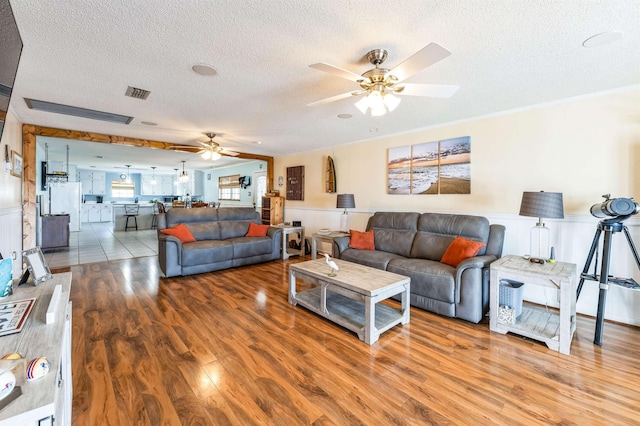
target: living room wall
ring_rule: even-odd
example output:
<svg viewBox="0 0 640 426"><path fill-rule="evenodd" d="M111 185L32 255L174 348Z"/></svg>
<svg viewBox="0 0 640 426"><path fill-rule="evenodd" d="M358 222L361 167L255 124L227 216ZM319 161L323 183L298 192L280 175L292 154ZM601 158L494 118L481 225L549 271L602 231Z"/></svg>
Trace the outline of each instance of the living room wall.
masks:
<svg viewBox="0 0 640 426"><path fill-rule="evenodd" d="M5 146L8 146L10 157L12 149L22 155L22 125L9 108L4 125L4 131L0 145L3 166L0 175L0 253L5 257L10 257L14 251L17 257L13 264L13 272L14 278L19 277L22 270L22 180L10 174L9 170L4 167Z"/></svg>
<svg viewBox="0 0 640 426"><path fill-rule="evenodd" d="M286 176L286 167L305 165L305 201L285 201L285 221L302 220L308 235L323 227L338 229L340 212L335 208L336 194L324 193L324 166L328 154L335 160L338 193L354 193L356 205L351 214L351 228L363 230L370 215L376 211L423 211L478 214L487 216L491 222L504 224L507 228L504 254L521 254L528 253L529 231L536 219L518 216L523 191L554 191L563 193L565 220L545 220L550 230L559 260L576 263L580 272L583 268L598 221L589 214L589 207L602 201L601 194L611 193L612 197L640 197L640 86L610 92L594 94L413 131L394 136L366 140L348 145L275 158L274 177ZM387 149L452 138L471 136L471 195L388 195L386 183ZM612 285L607 304L607 318L640 325L640 293ZM640 275L622 234L614 239L612 274L640 280ZM580 312L595 315L598 295L597 283L587 282L577 305ZM640 220L637 216L625 222L636 244L640 244ZM539 293L524 298L553 306L554 300L549 294ZM380 120L378 126L384 128L384 120L394 118L391 113ZM370 135L368 125L363 131L364 138ZM276 188L285 193L286 187Z"/></svg>

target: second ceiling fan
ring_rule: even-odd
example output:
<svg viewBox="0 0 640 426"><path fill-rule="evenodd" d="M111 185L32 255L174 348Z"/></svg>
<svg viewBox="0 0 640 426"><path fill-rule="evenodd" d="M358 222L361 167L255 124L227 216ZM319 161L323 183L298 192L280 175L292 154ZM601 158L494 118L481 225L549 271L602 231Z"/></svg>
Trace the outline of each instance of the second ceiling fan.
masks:
<svg viewBox="0 0 640 426"><path fill-rule="evenodd" d="M392 69L380 68L387 56L387 50L378 49L368 52L366 56L369 62L376 67L360 75L323 62L310 65L310 67L354 82L360 85L360 90L347 92L311 103L307 106L317 106L354 96L367 95L355 104L365 114L368 108L373 116L379 116L396 108L400 101L395 95L419 96L445 98L452 96L460 87L452 85L419 84L403 83L403 81L430 66L451 55L450 51L435 43L431 43Z"/></svg>
<svg viewBox="0 0 640 426"><path fill-rule="evenodd" d="M202 158L206 160L210 159L214 161L224 156L236 157L240 154L237 152L228 150L220 146L220 144L214 141L216 133L210 132L206 132L205 135L210 139L206 142L196 141L202 146L200 147L189 145L175 145L171 147L173 149L190 152L198 151L195 153L201 154Z"/></svg>

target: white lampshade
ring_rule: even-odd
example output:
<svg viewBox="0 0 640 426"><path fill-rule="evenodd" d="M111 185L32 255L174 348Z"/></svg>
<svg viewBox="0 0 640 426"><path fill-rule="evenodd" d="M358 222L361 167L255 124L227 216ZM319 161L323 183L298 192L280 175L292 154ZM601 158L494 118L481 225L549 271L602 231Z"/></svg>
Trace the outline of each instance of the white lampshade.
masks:
<svg viewBox="0 0 640 426"><path fill-rule="evenodd" d="M211 155L211 160L215 161L221 158L221 154L218 152L212 152Z"/></svg>
<svg viewBox="0 0 640 426"><path fill-rule="evenodd" d="M401 99L390 93L384 94L378 91L373 90L355 104L356 107L365 115L368 109L369 109L372 116L381 116L396 109L399 104Z"/></svg>
<svg viewBox="0 0 640 426"><path fill-rule="evenodd" d="M207 150L205 150L201 155L201 157L205 160L209 160L211 157L211 152Z"/></svg>

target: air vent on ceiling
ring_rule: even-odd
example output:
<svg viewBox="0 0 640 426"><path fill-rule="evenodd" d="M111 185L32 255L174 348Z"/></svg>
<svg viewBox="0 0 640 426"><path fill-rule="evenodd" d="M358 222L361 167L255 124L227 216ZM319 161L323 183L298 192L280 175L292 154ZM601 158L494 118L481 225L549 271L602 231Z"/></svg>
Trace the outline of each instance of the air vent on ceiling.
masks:
<svg viewBox="0 0 640 426"><path fill-rule="evenodd" d="M78 117L91 119L124 124L129 124L133 119L133 117L82 108L48 102L34 99L24 98L27 105L30 109L54 113L69 115Z"/></svg>
<svg viewBox="0 0 640 426"><path fill-rule="evenodd" d="M148 97L150 93L151 92L143 89L128 86L127 90L125 93L126 96L133 97L133 98L146 100Z"/></svg>

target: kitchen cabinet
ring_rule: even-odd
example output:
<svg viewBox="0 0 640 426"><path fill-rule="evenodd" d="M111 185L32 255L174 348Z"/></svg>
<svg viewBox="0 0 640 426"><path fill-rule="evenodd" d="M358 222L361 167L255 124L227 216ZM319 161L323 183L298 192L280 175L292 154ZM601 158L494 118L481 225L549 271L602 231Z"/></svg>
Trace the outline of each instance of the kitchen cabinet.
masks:
<svg viewBox="0 0 640 426"><path fill-rule="evenodd" d="M105 195L105 172L101 172L86 170L79 170L78 174L82 185L82 190L83 194L96 195Z"/></svg>
<svg viewBox="0 0 640 426"><path fill-rule="evenodd" d="M113 219L113 206L110 204L89 204L85 203L82 207L81 213L82 221L91 223L106 222L111 222Z"/></svg>
<svg viewBox="0 0 640 426"><path fill-rule="evenodd" d="M172 195L174 192L174 177L170 175L156 175L155 178L156 183L152 185L153 175L142 175L141 180L141 195L152 195L159 196Z"/></svg>

